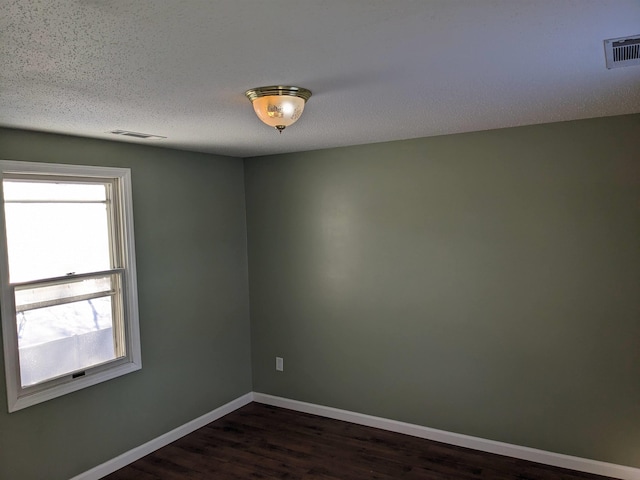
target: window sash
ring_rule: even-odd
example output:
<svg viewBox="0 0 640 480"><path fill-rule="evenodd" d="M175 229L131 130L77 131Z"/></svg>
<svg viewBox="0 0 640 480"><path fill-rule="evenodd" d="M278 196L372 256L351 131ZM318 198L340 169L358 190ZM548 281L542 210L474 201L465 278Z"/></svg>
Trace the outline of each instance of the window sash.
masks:
<svg viewBox="0 0 640 480"><path fill-rule="evenodd" d="M120 294L120 288L117 286L122 283L122 277L125 269L112 269L107 271L68 275L61 277L23 282L12 284L10 287L16 300L16 313L52 306L65 304L107 296L114 296ZM112 286L108 289L98 290L88 293L64 296L25 304L17 302L17 292L32 289L69 285L85 280L105 278L106 277L112 277Z"/></svg>

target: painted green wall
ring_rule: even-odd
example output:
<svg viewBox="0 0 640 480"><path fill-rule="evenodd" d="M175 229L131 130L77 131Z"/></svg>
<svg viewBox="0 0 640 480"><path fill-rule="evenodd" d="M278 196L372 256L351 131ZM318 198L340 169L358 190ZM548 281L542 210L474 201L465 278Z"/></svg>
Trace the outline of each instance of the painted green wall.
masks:
<svg viewBox="0 0 640 480"><path fill-rule="evenodd" d="M7 414L4 365L0 364L0 478L16 480L66 480L212 410L225 403L251 391L251 378L245 211L242 160L127 144L13 130L0 129L0 159L130 167L132 174L143 370L11 414Z"/></svg>
<svg viewBox="0 0 640 480"><path fill-rule="evenodd" d="M256 158L245 160L254 391L266 393L560 453L640 467L640 143L640 114ZM274 371L274 356L284 356L284 372Z"/></svg>
<svg viewBox="0 0 640 480"><path fill-rule="evenodd" d="M640 467L640 185L640 114L249 159L238 159L0 128L0 158L128 167L132 168L143 363L141 371L10 414L6 413L4 366L0 363L0 478L67 480L252 390L587 458ZM245 188L248 221L251 297L251 352L250 342L245 213ZM274 356L285 357L285 372L274 372Z"/></svg>

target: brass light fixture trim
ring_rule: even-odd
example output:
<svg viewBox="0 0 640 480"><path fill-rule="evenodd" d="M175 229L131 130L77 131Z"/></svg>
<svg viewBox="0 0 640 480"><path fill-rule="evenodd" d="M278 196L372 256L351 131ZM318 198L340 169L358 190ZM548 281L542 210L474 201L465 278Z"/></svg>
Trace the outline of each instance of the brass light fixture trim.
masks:
<svg viewBox="0 0 640 480"><path fill-rule="evenodd" d="M270 126L275 128L281 133L288 126L296 122L300 117L304 109L305 104L312 94L310 90L301 87L291 86L267 86L246 90L245 95L252 103L256 114L261 121Z"/></svg>

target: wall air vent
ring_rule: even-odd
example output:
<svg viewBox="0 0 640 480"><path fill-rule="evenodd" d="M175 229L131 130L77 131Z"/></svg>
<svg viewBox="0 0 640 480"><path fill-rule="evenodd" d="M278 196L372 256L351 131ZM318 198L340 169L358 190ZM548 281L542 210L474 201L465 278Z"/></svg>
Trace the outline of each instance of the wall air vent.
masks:
<svg viewBox="0 0 640 480"><path fill-rule="evenodd" d="M640 35L636 35L634 36L617 38L605 40L604 42L606 62L606 67L610 69L619 67L623 67L635 65L640 65Z"/></svg>
<svg viewBox="0 0 640 480"><path fill-rule="evenodd" d="M143 139L164 139L168 137L156 135L137 132L122 130L115 130L107 132L107 133Z"/></svg>

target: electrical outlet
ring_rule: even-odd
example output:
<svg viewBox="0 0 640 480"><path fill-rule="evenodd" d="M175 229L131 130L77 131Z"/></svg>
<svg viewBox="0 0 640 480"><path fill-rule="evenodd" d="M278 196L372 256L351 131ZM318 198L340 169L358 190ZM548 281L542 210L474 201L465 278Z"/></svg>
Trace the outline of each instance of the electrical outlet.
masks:
<svg viewBox="0 0 640 480"><path fill-rule="evenodd" d="M284 367L283 366L283 358L281 357L276 357L276 370L279 371L283 371Z"/></svg>

